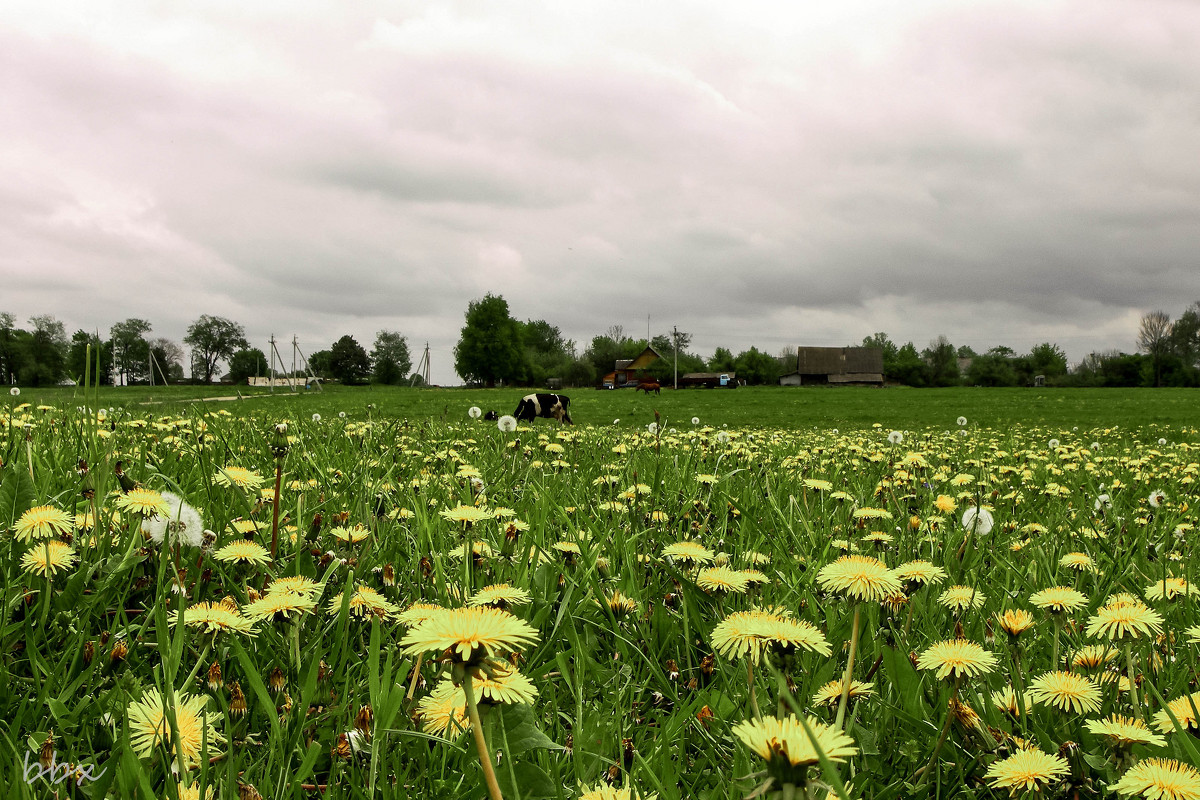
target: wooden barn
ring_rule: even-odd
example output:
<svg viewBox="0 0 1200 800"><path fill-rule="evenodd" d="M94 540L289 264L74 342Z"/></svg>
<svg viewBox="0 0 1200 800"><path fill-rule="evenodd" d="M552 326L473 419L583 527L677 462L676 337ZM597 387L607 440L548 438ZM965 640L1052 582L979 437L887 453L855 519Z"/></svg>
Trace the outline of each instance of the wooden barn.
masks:
<svg viewBox="0 0 1200 800"><path fill-rule="evenodd" d="M662 357L652 347L648 346L638 355L632 359L616 360L614 371L603 376L601 386L606 389L612 389L630 387L636 387L643 379L652 380L643 371L651 364Z"/></svg>
<svg viewBox="0 0 1200 800"><path fill-rule="evenodd" d="M795 371L779 377L780 385L814 385L819 384L842 385L884 385L882 349L865 347L799 347Z"/></svg>

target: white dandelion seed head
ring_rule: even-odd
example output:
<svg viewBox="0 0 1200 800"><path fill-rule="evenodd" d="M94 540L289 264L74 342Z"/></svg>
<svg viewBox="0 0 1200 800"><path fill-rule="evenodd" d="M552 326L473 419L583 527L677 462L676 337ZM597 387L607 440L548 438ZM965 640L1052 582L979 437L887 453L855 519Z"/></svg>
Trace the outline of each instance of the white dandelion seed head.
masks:
<svg viewBox="0 0 1200 800"><path fill-rule="evenodd" d="M176 494L169 492L160 493L170 509L166 517L156 517L143 521L142 529L154 542L161 544L168 539L171 544L198 547L203 544L206 533L201 515L196 509Z"/></svg>
<svg viewBox="0 0 1200 800"><path fill-rule="evenodd" d="M468 410L468 416L473 419L479 419L482 415L482 410L477 406L471 406Z"/></svg>
<svg viewBox="0 0 1200 800"><path fill-rule="evenodd" d="M698 425L700 421L699 417L695 416L691 419L691 423L694 425Z"/></svg>
<svg viewBox="0 0 1200 800"><path fill-rule="evenodd" d="M1166 499L1165 491L1160 490L1154 490L1149 494L1147 499L1150 506L1156 508L1160 507Z"/></svg>
<svg viewBox="0 0 1200 800"><path fill-rule="evenodd" d="M1167 444L1167 439L1165 438L1159 438L1158 440L1158 444L1159 446L1163 446Z"/></svg>
<svg viewBox="0 0 1200 800"><path fill-rule="evenodd" d="M961 520L961 524L963 528L976 534L981 536L989 534L993 528L994 522L993 516L988 510L972 506L966 509L963 514Z"/></svg>
<svg viewBox="0 0 1200 800"><path fill-rule="evenodd" d="M669 435L670 434L676 434L677 430L673 427L668 430Z"/></svg>
<svg viewBox="0 0 1200 800"><path fill-rule="evenodd" d="M832 428L830 432L831 434L836 435L840 432L838 428Z"/></svg>
<svg viewBox="0 0 1200 800"><path fill-rule="evenodd" d="M619 418L615 419L614 419L612 424L615 425L619 424L620 420Z"/></svg>
<svg viewBox="0 0 1200 800"><path fill-rule="evenodd" d="M888 437L888 441L892 444L900 444L903 440L903 433L896 430L894 430L889 433Z"/></svg>
<svg viewBox="0 0 1200 800"><path fill-rule="evenodd" d="M652 422L647 425L647 431L652 435L656 434L659 428L658 423Z"/></svg>
<svg viewBox="0 0 1200 800"><path fill-rule="evenodd" d="M1094 441L1091 445L1091 449L1094 451L1099 450L1101 446L1099 442Z"/></svg>
<svg viewBox="0 0 1200 800"><path fill-rule="evenodd" d="M9 393L10 395L15 397L20 395L21 391L19 387L14 386L10 388Z"/></svg>
<svg viewBox="0 0 1200 800"><path fill-rule="evenodd" d="M960 437L965 437L969 434L968 433L964 428L963 430L959 430L958 434L959 433Z"/></svg>
<svg viewBox="0 0 1200 800"><path fill-rule="evenodd" d="M1054 449L1058 448L1060 443L1058 439L1053 438L1048 441L1049 448Z"/></svg>
<svg viewBox="0 0 1200 800"><path fill-rule="evenodd" d="M959 416L957 419L957 423L960 427L966 425L968 420L965 416Z"/></svg>
<svg viewBox="0 0 1200 800"><path fill-rule="evenodd" d="M347 417L346 412L342 411L340 411L338 415L338 417L343 419Z"/></svg>
<svg viewBox="0 0 1200 800"><path fill-rule="evenodd" d="M483 493L485 486L484 481L478 477L473 476L469 479L473 491L477 494Z"/></svg>
<svg viewBox="0 0 1200 800"><path fill-rule="evenodd" d="M311 417L312 421L315 422L320 422L322 418L320 414L318 413L313 413Z"/></svg>
<svg viewBox="0 0 1200 800"><path fill-rule="evenodd" d="M1103 509L1108 509L1112 507L1111 496L1105 493L1098 496L1094 503L1094 510L1099 511Z"/></svg>
<svg viewBox="0 0 1200 800"><path fill-rule="evenodd" d="M498 418L497 423L498 429L503 432L511 432L517 429L517 420L511 415L506 414Z"/></svg>

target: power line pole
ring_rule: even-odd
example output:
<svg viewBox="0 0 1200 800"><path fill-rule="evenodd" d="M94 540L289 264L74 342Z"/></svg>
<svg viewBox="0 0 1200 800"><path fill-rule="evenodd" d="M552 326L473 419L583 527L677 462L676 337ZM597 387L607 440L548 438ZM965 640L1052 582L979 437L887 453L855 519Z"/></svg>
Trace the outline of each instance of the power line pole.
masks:
<svg viewBox="0 0 1200 800"><path fill-rule="evenodd" d="M678 386L678 335L677 326L673 326L673 352L674 350L673 388L677 390Z"/></svg>

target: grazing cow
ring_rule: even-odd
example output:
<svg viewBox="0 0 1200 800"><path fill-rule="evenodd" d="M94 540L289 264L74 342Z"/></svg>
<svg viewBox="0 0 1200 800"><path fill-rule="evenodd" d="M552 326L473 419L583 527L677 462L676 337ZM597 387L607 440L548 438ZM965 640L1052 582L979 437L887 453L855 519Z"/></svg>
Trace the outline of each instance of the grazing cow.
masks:
<svg viewBox="0 0 1200 800"><path fill-rule="evenodd" d="M498 420L498 413L494 410L488 410L483 416L484 421L494 421Z"/></svg>
<svg viewBox="0 0 1200 800"><path fill-rule="evenodd" d="M660 394L661 386L658 382L644 382L635 387L635 392L639 390L643 391L648 395L652 390L656 395Z"/></svg>
<svg viewBox="0 0 1200 800"><path fill-rule="evenodd" d="M560 423L573 424L569 412L570 399L566 396L558 394L537 393L528 395L521 399L513 416L519 421L533 422L538 417L557 419Z"/></svg>

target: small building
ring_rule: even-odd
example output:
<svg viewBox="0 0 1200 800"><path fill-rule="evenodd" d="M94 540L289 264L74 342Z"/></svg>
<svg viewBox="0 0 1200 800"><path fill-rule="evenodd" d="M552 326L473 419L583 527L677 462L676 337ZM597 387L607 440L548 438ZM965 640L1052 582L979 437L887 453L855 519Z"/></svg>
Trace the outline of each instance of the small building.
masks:
<svg viewBox="0 0 1200 800"><path fill-rule="evenodd" d="M633 359L624 359L615 361L615 370L603 376L601 386L606 389L612 389L630 387L635 387L644 380L650 380L650 377L643 372L649 365L662 358L652 346L648 346Z"/></svg>
<svg viewBox="0 0 1200 800"><path fill-rule="evenodd" d="M881 348L859 347L799 347L797 353L796 370L780 377L779 383L784 386L817 385L883 385L883 356Z"/></svg>

